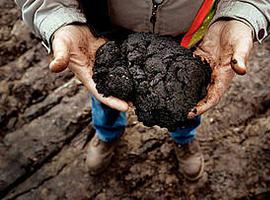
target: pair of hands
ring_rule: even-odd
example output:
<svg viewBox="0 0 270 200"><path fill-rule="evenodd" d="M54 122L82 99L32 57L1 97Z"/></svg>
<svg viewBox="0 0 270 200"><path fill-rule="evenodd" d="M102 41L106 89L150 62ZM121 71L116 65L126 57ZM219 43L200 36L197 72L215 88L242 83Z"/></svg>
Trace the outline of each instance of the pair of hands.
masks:
<svg viewBox="0 0 270 200"><path fill-rule="evenodd" d="M242 75L246 74L246 63L253 45L252 32L251 28L243 23L235 20L228 21L218 21L210 26L201 43L195 51L194 55L209 63L212 69L212 73L211 82L208 87L208 95L196 105L188 115L190 119L205 112L217 104L222 96L228 88L235 74L236 73ZM54 58L49 65L52 72L60 72L68 68L69 68L96 98L103 103L112 108L121 111L128 111L128 103L114 97L108 97L106 98L97 92L92 76L92 68L94 64L96 50L102 45L106 43L106 39L102 38L95 38L86 25L68 25L55 32L52 44Z"/></svg>

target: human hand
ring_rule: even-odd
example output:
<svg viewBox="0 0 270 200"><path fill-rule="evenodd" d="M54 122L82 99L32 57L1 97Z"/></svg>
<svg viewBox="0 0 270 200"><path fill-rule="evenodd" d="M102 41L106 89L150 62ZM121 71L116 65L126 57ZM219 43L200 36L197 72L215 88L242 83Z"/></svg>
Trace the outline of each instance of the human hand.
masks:
<svg viewBox="0 0 270 200"><path fill-rule="evenodd" d="M235 74L244 75L246 72L246 64L248 60L250 52L252 48L253 44L252 31L250 27L243 23L236 20L222 21L224 20L216 22L210 26L201 43L195 51L194 56L200 57L202 61L205 61L209 63L212 69L211 82L208 87L208 92L207 96L203 99L189 112L188 117L190 119L205 112L217 104L225 92L229 87Z"/></svg>
<svg viewBox="0 0 270 200"><path fill-rule="evenodd" d="M117 110L122 111L128 111L128 104L121 100L114 97L104 97L96 91L96 86L92 78L92 69L94 64L96 51L101 46L107 41L103 38L97 38L93 36L89 29L86 25L68 25L61 28L55 32L53 38L52 42L53 54L54 58L51 62L49 66L52 72L60 72L64 70L68 67L72 71L91 93L93 95L100 101L110 107Z"/></svg>

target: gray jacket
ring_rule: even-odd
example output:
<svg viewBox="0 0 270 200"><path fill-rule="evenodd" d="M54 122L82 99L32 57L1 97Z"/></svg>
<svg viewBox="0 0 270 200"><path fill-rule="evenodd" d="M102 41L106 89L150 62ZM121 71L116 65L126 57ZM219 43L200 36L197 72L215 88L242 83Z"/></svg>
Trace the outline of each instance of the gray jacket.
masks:
<svg viewBox="0 0 270 200"><path fill-rule="evenodd" d="M176 35L187 31L203 1L204 0L108 0L109 10L109 14L113 23L128 29L139 32L154 32L163 35L167 34L172 35ZM79 8L79 4L77 0L15 0L19 7L21 8L23 20L33 29L36 34L42 38L47 47L50 47L50 43L51 37L55 31L61 27L75 22L86 23L86 18ZM260 42L268 35L268 30L270 22L270 0L219 0L216 12L214 17L213 22L221 18L226 17L232 18L243 22L252 28L254 39ZM153 23L150 22L151 15L153 15L153 1L160 3L157 10L155 26L153 30Z"/></svg>

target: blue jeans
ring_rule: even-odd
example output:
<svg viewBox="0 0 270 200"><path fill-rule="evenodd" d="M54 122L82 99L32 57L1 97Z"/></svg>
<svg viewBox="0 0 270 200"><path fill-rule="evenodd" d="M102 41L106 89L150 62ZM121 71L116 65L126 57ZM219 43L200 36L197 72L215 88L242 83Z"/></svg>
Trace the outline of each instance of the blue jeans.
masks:
<svg viewBox="0 0 270 200"><path fill-rule="evenodd" d="M99 138L103 141L111 141L120 137L124 132L127 122L126 117L126 113L122 112L112 109L105 105L99 102L96 98L92 97L92 119L93 125ZM191 121L187 126L177 128L174 132L170 132L172 139L176 142L180 144L185 144L191 142L194 138L196 134L196 128L200 125L200 121L201 121L200 117L197 117Z"/></svg>

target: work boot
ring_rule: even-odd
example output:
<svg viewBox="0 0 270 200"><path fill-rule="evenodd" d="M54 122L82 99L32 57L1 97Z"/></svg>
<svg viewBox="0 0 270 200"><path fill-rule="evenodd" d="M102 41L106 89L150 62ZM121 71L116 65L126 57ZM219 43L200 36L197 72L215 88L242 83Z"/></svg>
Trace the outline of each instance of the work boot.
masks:
<svg viewBox="0 0 270 200"><path fill-rule="evenodd" d="M202 177L204 169L204 161L202 153L200 149L200 146L198 140L194 140L190 143L182 145L178 144L175 143L175 150L176 154L179 164L179 169L180 173L182 173L185 178L191 181L195 181Z"/></svg>
<svg viewBox="0 0 270 200"><path fill-rule="evenodd" d="M119 139L117 139L111 142L105 142L99 139L96 133L93 138L91 140L87 149L86 164L89 170L92 175L96 175L100 173L106 169L110 163L111 159L113 155L114 150L117 145L119 141Z"/></svg>

